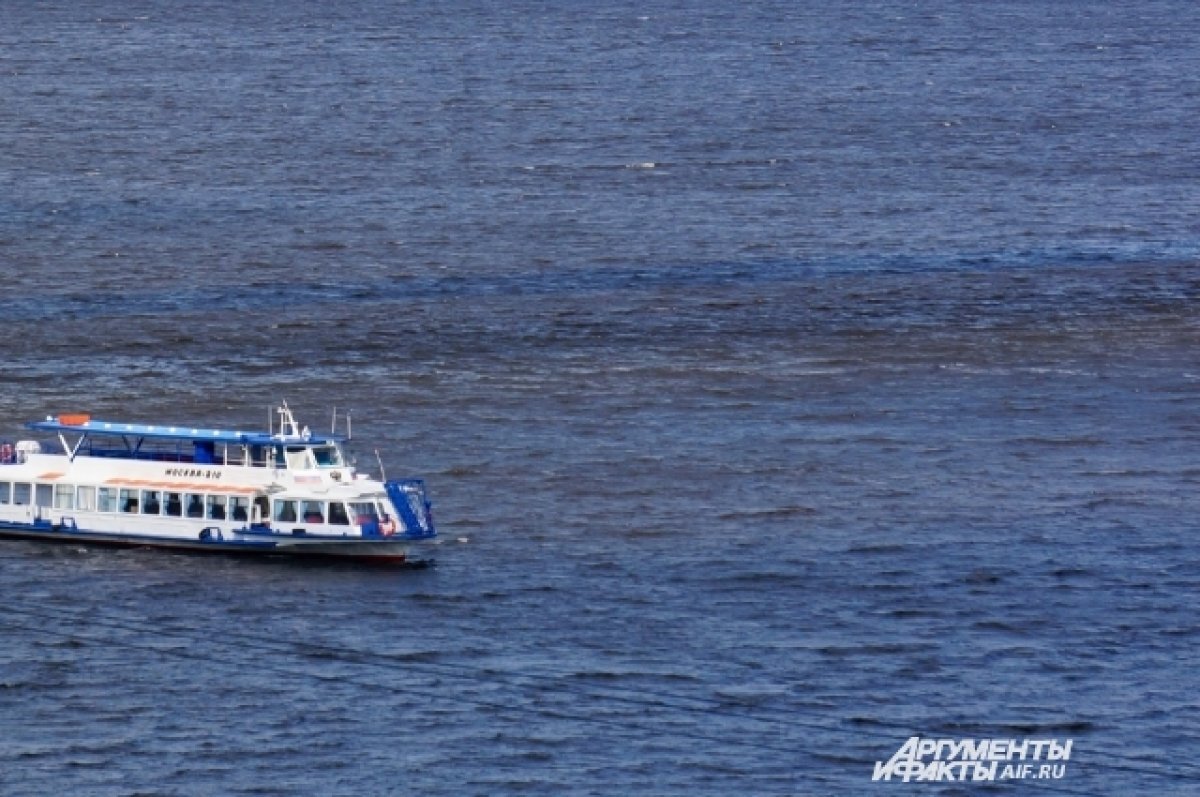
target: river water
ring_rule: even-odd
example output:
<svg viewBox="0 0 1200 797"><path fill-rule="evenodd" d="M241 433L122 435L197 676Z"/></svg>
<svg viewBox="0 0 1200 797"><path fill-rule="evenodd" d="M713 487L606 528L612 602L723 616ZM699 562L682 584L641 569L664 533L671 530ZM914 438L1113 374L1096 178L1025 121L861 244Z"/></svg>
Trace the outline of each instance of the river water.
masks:
<svg viewBox="0 0 1200 797"><path fill-rule="evenodd" d="M1200 24L1190 3L784 3L236 3L0 3L0 285L3 437L44 414L78 410L118 420L252 426L284 398L314 429L349 407L360 465L428 479L442 539L420 550L432 568L364 569L7 543L0 545L0 793L104 795L645 794L1190 794L1200 773L1198 500L1200 291L1196 121L1200 107ZM1072 741L1063 774L988 784L871 782L874 768L912 738Z"/></svg>

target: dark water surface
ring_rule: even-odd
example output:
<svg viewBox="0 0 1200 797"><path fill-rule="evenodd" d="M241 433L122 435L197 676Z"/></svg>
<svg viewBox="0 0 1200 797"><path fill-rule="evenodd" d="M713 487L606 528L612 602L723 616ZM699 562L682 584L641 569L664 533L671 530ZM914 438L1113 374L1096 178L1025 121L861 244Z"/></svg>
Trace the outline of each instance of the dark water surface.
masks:
<svg viewBox="0 0 1200 797"><path fill-rule="evenodd" d="M1200 221L1200 22L1191 3L602 3L210 3L0 3L0 413L6 438L45 413L82 410L129 421L252 425L284 397L313 426L350 406L360 461L428 478L442 537L426 570L361 569L0 544L0 793L96 795L649 794L1191 794L1200 775L1198 487L1200 483ZM1074 740L1062 779L978 785L871 783L872 768L911 737Z"/></svg>

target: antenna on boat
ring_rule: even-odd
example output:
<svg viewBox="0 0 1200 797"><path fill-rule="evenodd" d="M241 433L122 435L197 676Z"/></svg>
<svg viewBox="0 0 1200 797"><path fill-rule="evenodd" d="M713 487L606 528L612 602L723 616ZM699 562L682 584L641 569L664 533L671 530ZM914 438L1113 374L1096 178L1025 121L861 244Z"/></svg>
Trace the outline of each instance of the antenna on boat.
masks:
<svg viewBox="0 0 1200 797"><path fill-rule="evenodd" d="M347 431L346 438L348 440L352 438L351 417L351 412L348 408L344 413ZM338 415L336 406L334 406L332 415L331 434L336 436L337 432L337 425Z"/></svg>
<svg viewBox="0 0 1200 797"><path fill-rule="evenodd" d="M304 437L285 399L281 405L277 410L280 416L280 437Z"/></svg>
<svg viewBox="0 0 1200 797"><path fill-rule="evenodd" d="M375 449L375 453L380 470L381 481L386 482L386 476L384 466L381 459L378 449Z"/></svg>

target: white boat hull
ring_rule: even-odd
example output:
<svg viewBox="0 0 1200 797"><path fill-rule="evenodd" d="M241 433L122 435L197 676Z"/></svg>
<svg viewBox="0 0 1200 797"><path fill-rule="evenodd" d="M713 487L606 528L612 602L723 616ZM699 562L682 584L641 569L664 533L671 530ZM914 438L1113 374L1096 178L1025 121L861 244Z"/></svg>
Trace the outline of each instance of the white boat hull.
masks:
<svg viewBox="0 0 1200 797"><path fill-rule="evenodd" d="M216 553L399 563L410 562L409 545L403 540L347 538L343 539L259 534L197 537L192 539L178 537L91 531L49 524L24 524L0 523L0 538L111 547L136 547L161 549L180 552Z"/></svg>

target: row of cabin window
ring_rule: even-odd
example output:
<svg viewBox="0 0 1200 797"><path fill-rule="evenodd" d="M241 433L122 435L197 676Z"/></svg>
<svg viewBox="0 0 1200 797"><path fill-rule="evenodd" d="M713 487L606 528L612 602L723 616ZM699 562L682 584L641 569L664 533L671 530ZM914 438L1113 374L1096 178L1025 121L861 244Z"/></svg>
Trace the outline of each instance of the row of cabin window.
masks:
<svg viewBox="0 0 1200 797"><path fill-rule="evenodd" d="M167 516L217 520L248 521L252 500L246 497L121 488L0 482L0 504L29 505L36 496L36 505L68 510ZM349 525L351 514L359 524L378 519L375 504L371 502L351 502L349 508L342 502L275 500L274 519L281 522L329 523L335 525ZM259 518L265 515L267 498L256 497Z"/></svg>
<svg viewBox="0 0 1200 797"><path fill-rule="evenodd" d="M379 518L376 503L369 501L347 503L286 499L275 499L273 517L275 521L283 523L303 522L308 523L327 523L347 526L352 521L358 525L377 521ZM326 506L329 512L326 516Z"/></svg>

